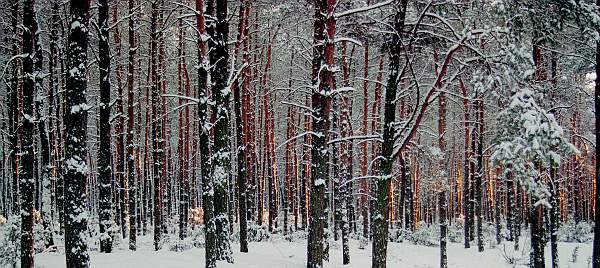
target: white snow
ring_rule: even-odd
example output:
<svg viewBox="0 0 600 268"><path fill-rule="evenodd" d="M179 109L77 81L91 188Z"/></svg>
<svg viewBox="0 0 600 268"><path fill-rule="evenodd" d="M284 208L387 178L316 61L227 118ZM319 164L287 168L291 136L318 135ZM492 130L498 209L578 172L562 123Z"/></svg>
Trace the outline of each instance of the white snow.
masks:
<svg viewBox="0 0 600 268"><path fill-rule="evenodd" d="M121 242L123 249L116 249L113 253L105 254L94 251L90 253L91 261L91 267L104 268L162 267L181 268L204 267L204 248L195 248L181 252L168 251L164 249L157 252L153 251L152 235L138 237L138 251L134 252L127 250L127 241ZM239 253L239 244L232 244L235 261L234 265L219 261L218 267L261 267L306 267L306 241L289 242L281 238L276 238L268 242L249 242L249 253ZM501 245L494 248L488 248L482 253L478 252L476 246L465 250L461 244L453 243L448 243L448 267L455 268L473 268L477 267L494 268L525 267L529 257L527 244L523 242L520 247L525 251L514 252L512 244ZM407 242L400 243L389 242L387 261L387 267L423 268L430 267L439 267L439 247L418 246ZM371 246L367 245L364 249L359 249L359 241L350 239L350 265L342 266L342 248L340 242L331 241L330 262L324 261L324 267L371 267ZM592 251L592 244L574 243L559 243L559 250L560 267L586 267ZM36 266L52 268L65 266L64 253L42 253L36 255ZM505 256L517 259L518 264L514 266L508 263ZM546 252L547 264L550 264L550 251L548 246ZM572 255L577 247L577 255L576 262L572 262ZM507 254L503 253L505 247Z"/></svg>

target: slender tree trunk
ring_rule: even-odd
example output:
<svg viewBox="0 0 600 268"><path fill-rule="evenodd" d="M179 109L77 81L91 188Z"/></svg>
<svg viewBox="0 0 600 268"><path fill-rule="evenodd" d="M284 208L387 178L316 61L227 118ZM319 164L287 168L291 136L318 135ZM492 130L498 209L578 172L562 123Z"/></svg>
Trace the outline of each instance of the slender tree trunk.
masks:
<svg viewBox="0 0 600 268"><path fill-rule="evenodd" d="M369 43L367 38L364 43L364 71L363 92L363 107L362 130L363 137L364 136L368 135L368 85L369 63ZM361 212L363 229L363 239L368 240L369 236L370 202L370 197L369 184L367 179L361 179L361 186L360 209ZM364 177L368 176L368 143L364 140L361 147L362 151L361 164L361 176Z"/></svg>
<svg viewBox="0 0 600 268"><path fill-rule="evenodd" d="M135 17L134 4L134 0L128 0L129 19L128 20L128 43L129 47L128 58L127 85L128 89L127 102L128 113L127 142L127 166L128 170L127 175L127 179L129 203L129 249L135 251L136 249L136 233L137 213L136 209L137 199L137 176L135 166L135 154L134 156L135 145L134 141L135 129L134 98L134 74L135 68L134 64L135 60L135 55L137 48L135 41L134 22Z"/></svg>
<svg viewBox="0 0 600 268"><path fill-rule="evenodd" d="M18 215L20 202L19 195L19 171L20 160L19 133L20 111L19 98L21 94L20 87L20 74L21 68L19 60L17 58L11 66L12 71L11 76L9 98L9 110L8 108L10 131L10 152L9 156L12 169L12 173L10 206L12 215ZM12 56L16 57L20 54L19 25L19 0L13 0L12 3L11 19L12 41Z"/></svg>
<svg viewBox="0 0 600 268"><path fill-rule="evenodd" d="M158 64L157 60L158 54L158 16L159 10L158 1L153 1L151 15L151 49L150 53L151 63L151 81L152 115L152 122L151 126L152 132L152 144L153 156L152 160L153 170L154 200L154 209L153 213L154 219L154 247L157 252L162 246L161 242L162 206L162 198L161 181L164 175L162 166L163 156L163 152L162 117L160 101L160 88L158 76Z"/></svg>
<svg viewBox="0 0 600 268"><path fill-rule="evenodd" d="M600 150L596 145L595 154L596 163L595 161L595 211L594 222L596 223L594 229L594 239L593 254L592 258L593 268L600 268ZM600 76L596 76L594 97L595 109L595 130L596 144L600 144ZM598 75L600 72L600 41L596 41L596 63L595 70ZM600 0L596 0L596 5L600 8Z"/></svg>
<svg viewBox="0 0 600 268"><path fill-rule="evenodd" d="M110 57L109 38L108 11L109 9L107 0L100 0L98 3L98 22L100 30L99 45L99 51L100 95L99 140L98 162L99 184L99 212L100 234L100 252L110 253L112 250L112 238L110 232L112 221L112 199L111 188L112 172L110 162L110 143L111 139L110 114Z"/></svg>
<svg viewBox="0 0 600 268"><path fill-rule="evenodd" d="M389 205L388 198L394 160L393 156L395 148L395 137L396 131L395 127L396 107L396 93L400 76L400 71L401 35L403 31L405 20L407 0L397 0L394 3L396 13L394 19L394 32L391 37L389 49L390 58L389 69L389 73L385 96L382 156L381 165L380 176L377 181L377 188L375 210L373 218L373 235L372 258L372 267L377 268L381 268L386 267L388 236Z"/></svg>
<svg viewBox="0 0 600 268"><path fill-rule="evenodd" d="M242 120L242 95L248 93L240 90L247 88L241 86L249 79L247 69L249 68L246 55L244 55L242 66L242 75L241 79L236 80L233 87L235 116L237 152L237 185L238 213L240 229L240 252L248 252L246 207L247 203L246 196L247 191L246 187L247 175L246 159L247 155L245 144L245 133L248 131L243 128L246 126ZM247 38L245 29L247 28L250 1L243 0L241 4L238 34L235 56L239 56L239 49L245 38Z"/></svg>
<svg viewBox="0 0 600 268"><path fill-rule="evenodd" d="M86 76L87 68L88 24L89 0L70 1L70 10L71 24L68 41L67 62L66 100L65 126L66 130L65 145L65 172L64 176L65 190L65 237L66 258L67 268L84 267L89 267L89 257L87 251L87 244L82 234L87 231L86 192L86 176L89 170L86 158L87 154L86 144L87 114L88 105L86 99L87 80Z"/></svg>
<svg viewBox="0 0 600 268"><path fill-rule="evenodd" d="M216 267L216 232L214 222L214 197L213 186L210 174L211 167L209 153L209 141L210 127L208 117L208 96L209 92L207 83L208 69L210 65L208 60L206 44L203 40L206 33L205 27L204 0L196 0L196 24L198 32L198 47L197 49L199 69L198 67L198 95L200 102L198 107L199 127L200 171L201 169L203 217L203 221L205 226L205 255L206 263L205 267L210 268ZM207 15L212 15L212 9L214 9L214 0L208 0L207 11Z"/></svg>
<svg viewBox="0 0 600 268"><path fill-rule="evenodd" d="M469 120L470 114L469 115L468 97L465 85L462 80L459 80L460 86L462 92L464 112L464 129L465 133L464 144L465 147L464 152L464 166L462 186L462 201L464 224L464 248L470 248L470 232L471 234L470 225L470 197L470 173L471 175L470 166L470 156L471 158L470 149L470 124Z"/></svg>
<svg viewBox="0 0 600 268"><path fill-rule="evenodd" d="M35 165L34 164L35 155L33 138L34 134L34 101L36 78L37 73L34 73L34 59L36 58L35 43L35 36L38 29L35 12L35 0L25 0L23 4L23 53L28 56L23 57L23 73L24 77L23 84L22 107L22 141L20 154L21 158L19 169L19 186L21 202L21 263L21 267L34 268L34 235L33 231L34 219L34 199L35 183L37 179L34 174Z"/></svg>
<svg viewBox="0 0 600 268"><path fill-rule="evenodd" d="M478 252L484 252L483 237L483 231L482 226L483 222L482 213L482 204L484 200L482 193L484 171L483 162L483 128L484 130L483 121L483 100L479 98L476 102L477 110L477 127L476 133L477 141L477 169L475 186L476 188L477 231L477 236ZM481 98L483 96L478 96Z"/></svg>
<svg viewBox="0 0 600 268"><path fill-rule="evenodd" d="M121 37L118 23L118 2L113 7L114 40L116 47L116 53L115 58L117 59L116 63L117 96L115 100L117 109L116 114L116 124L115 128L116 142L116 148L115 157L113 160L116 170L113 174L116 180L118 201L118 212L119 222L121 229L121 234L123 238L127 237L127 182L127 178L125 172L125 161L126 155L124 137L126 136L125 131L123 100L123 87L122 83L123 67L118 61L121 57L122 52Z"/></svg>

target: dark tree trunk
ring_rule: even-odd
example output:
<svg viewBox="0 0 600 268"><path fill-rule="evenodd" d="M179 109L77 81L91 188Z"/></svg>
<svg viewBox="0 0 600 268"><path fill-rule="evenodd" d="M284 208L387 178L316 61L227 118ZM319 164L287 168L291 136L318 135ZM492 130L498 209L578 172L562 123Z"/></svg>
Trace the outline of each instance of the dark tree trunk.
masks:
<svg viewBox="0 0 600 268"><path fill-rule="evenodd" d="M549 188L551 196L550 197L550 203L551 207L549 212L550 224L551 257L552 257L552 268L559 268L558 242L558 230L560 222L559 221L559 215L560 211L557 184L556 178L557 174L557 168L551 166L550 175Z"/></svg>
<svg viewBox="0 0 600 268"><path fill-rule="evenodd" d="M466 88L462 80L460 80L460 87L462 92L464 112L464 132L465 130L464 147L465 145L464 153L462 187L462 201L464 224L464 248L470 248L470 235L471 231L470 228L471 224L469 214L470 216L470 189L471 191L470 182L470 173L471 175L470 166L470 159L471 155L470 150L470 130L468 98Z"/></svg>
<svg viewBox="0 0 600 268"><path fill-rule="evenodd" d="M351 185L353 173L352 167L352 151L353 141L342 141L340 145L340 162L339 174L333 174L339 177L339 199L338 204L340 212L339 211L342 246L343 262L344 266L350 263L349 240L349 211L352 204ZM351 127L351 113L352 105L348 95L341 96L341 105L340 128L341 138L350 137L352 132ZM343 86L346 87L350 86L349 81L349 64L347 58L347 42L342 42L342 60Z"/></svg>
<svg viewBox="0 0 600 268"><path fill-rule="evenodd" d="M34 219L34 195L36 179L34 175L34 163L35 159L33 138L34 134L34 101L36 78L37 73L34 73L34 59L37 55L35 49L35 35L38 29L35 12L35 0L24 0L23 5L23 53L28 56L23 57L23 72L24 78L23 82L22 109L22 141L20 154L21 158L19 170L19 183L21 203L21 267L34 268L34 235L33 231Z"/></svg>
<svg viewBox="0 0 600 268"><path fill-rule="evenodd" d="M227 206L227 188L230 166L230 160L228 156L229 144L228 144L230 132L228 109L230 101L230 92L227 88L229 57L227 45L229 26L227 15L227 0L216 0L214 12L210 3L207 8L216 19L207 29L209 36L210 57L212 89L212 96L215 103L212 112L216 119L214 127L213 171L212 178L215 200L219 200L219 202L214 202L214 222L216 233L216 259L223 260L232 263L233 259L229 238L229 220Z"/></svg>
<svg viewBox="0 0 600 268"><path fill-rule="evenodd" d="M202 190L203 220L205 227L205 250L206 268L212 268L216 267L216 237L214 221L214 203L213 186L210 174L211 167L209 153L209 135L210 133L208 115L208 90L207 79L209 64L207 56L207 50L203 35L206 34L205 25L204 4L204 0L196 0L196 10L197 14L196 19L198 34L198 47L197 51L199 68L198 69L198 95L200 102L198 107L199 127L200 128L199 135L200 163ZM212 10L214 7L214 0L209 0L207 7L207 15L213 15Z"/></svg>
<svg viewBox="0 0 600 268"><path fill-rule="evenodd" d="M82 234L87 231L86 194L86 176L89 171L87 160L86 136L87 124L87 111L88 107L86 100L87 79L86 74L87 68L88 24L89 0L84 0L70 2L70 10L71 24L68 42L67 59L66 98L65 126L66 130L65 145L65 172L64 176L65 190L65 236L66 259L67 268L84 267L89 267L89 257L87 251L87 244Z"/></svg>
<svg viewBox="0 0 600 268"><path fill-rule="evenodd" d="M238 78L233 87L235 116L237 151L237 196L239 208L238 213L240 229L240 252L248 252L246 207L247 203L246 198L247 188L246 190L247 172L246 162L247 154L245 143L246 124L242 120L242 94L249 94L241 89L247 89L241 85L245 84L247 79L250 79L248 71L249 66L248 57L244 54L241 82ZM238 38L236 45L236 58L239 53L239 48L246 37L246 31L248 19L250 1L244 0L241 4Z"/></svg>
<svg viewBox="0 0 600 268"><path fill-rule="evenodd" d="M389 73L385 96L383 136L382 156L380 174L377 183L376 203L374 208L373 227L372 267L377 268L381 268L386 267L386 260L388 239L389 197L389 190L393 168L396 130L394 125L396 114L396 95L400 74L400 54L402 50L401 45L401 35L404 27L406 11L407 0L397 0L394 5L396 13L394 20L394 32L392 35L389 46L390 61L389 66Z"/></svg>
<svg viewBox="0 0 600 268"><path fill-rule="evenodd" d="M595 202L596 206L594 220L595 224L594 231L594 239L593 254L592 258L593 268L600 268L600 197L600 150L596 145L595 156L596 161L595 166ZM597 76L595 83L594 99L595 107L595 130L596 144L600 144L600 76ZM600 73L600 42L596 41L596 65L595 67L596 73ZM600 7L600 0L596 0L596 5Z"/></svg>
<svg viewBox="0 0 600 268"><path fill-rule="evenodd" d="M483 100L479 98L476 102L477 122L477 130L475 131L477 139L477 169L475 185L476 189L477 231L477 236L478 252L484 252L483 237L483 231L482 226L483 222L482 213L482 204L484 200L482 193L484 171L483 154L483 128L484 130L483 121Z"/></svg>
<svg viewBox="0 0 600 268"><path fill-rule="evenodd" d="M164 175L162 166L163 156L163 152L162 117L160 99L160 88L158 76L158 64L157 60L158 54L158 16L159 10L158 1L152 1L151 28L151 49L150 53L151 63L151 82L152 116L152 144L153 156L152 160L153 170L154 200L154 208L153 212L154 220L154 247L156 251L162 248L161 240L162 210L162 192L161 181Z"/></svg>
<svg viewBox="0 0 600 268"><path fill-rule="evenodd" d="M134 22L135 17L134 4L134 0L128 0L129 19L128 20L128 46L129 44L128 57L127 86L128 87L127 104L128 111L127 144L127 166L128 170L127 175L128 194L129 200L128 208L129 220L129 249L135 251L136 249L136 235L137 213L136 209L137 201L137 185L135 163L135 157L134 152L135 146L134 142L135 128L134 99L134 67L135 55L137 48L135 41Z"/></svg>
<svg viewBox="0 0 600 268"><path fill-rule="evenodd" d="M99 46L99 51L100 95L99 140L100 139L98 154L99 194L99 212L100 234L100 252L110 253L112 250L112 238L110 232L112 221L112 195L111 191L112 171L110 163L110 144L111 140L110 113L110 59L109 36L109 27L108 23L109 9L107 0L100 0L98 3L98 24L100 29Z"/></svg>
<svg viewBox="0 0 600 268"><path fill-rule="evenodd" d="M336 22L333 15L334 9L337 4L337 0L315 0L314 41L312 71L312 83L314 88L312 94L312 106L313 130L316 134L312 137L311 160L311 177L309 211L309 226L307 267L322 267L326 248L326 225L328 214L326 197L329 167L328 162L328 144L331 98L328 94L336 87L332 67L334 63L334 44L333 40L335 36Z"/></svg>

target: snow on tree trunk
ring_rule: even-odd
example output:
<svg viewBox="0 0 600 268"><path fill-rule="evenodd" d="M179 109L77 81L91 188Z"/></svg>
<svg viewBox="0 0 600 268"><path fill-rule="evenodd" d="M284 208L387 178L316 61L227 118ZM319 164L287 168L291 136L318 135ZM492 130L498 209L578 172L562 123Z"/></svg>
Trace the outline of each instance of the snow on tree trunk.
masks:
<svg viewBox="0 0 600 268"><path fill-rule="evenodd" d="M100 29L99 44L99 52L100 94L99 141L98 158L99 196L99 213L100 235L100 252L110 253L112 250L112 239L109 232L112 224L112 195L111 191L112 173L110 162L110 143L111 139L110 114L110 57L109 38L108 11L109 9L107 0L100 0L98 3L98 24Z"/></svg>
<svg viewBox="0 0 600 268"><path fill-rule="evenodd" d="M327 246L326 229L326 223L328 215L326 197L329 165L328 160L328 143L331 102L331 91L335 89L335 83L333 74L334 68L334 43L336 24L333 12L338 0L315 0L314 5L315 11L312 72L312 123L313 129L311 155L311 181L310 185L309 220L308 252L307 267L313 268L322 267Z"/></svg>
<svg viewBox="0 0 600 268"><path fill-rule="evenodd" d="M211 22L207 27L207 31L210 37L209 42L210 51L211 81L212 96L215 103L213 107L212 112L215 117L214 134L214 145L212 157L213 169L211 176L214 192L214 222L216 233L216 256L217 260L225 260L230 263L233 263L233 256L231 251L228 213L227 206L228 181L230 166L229 147L228 143L230 134L229 115L228 110L230 101L231 91L228 84L228 75L229 55L227 45L229 26L227 15L227 0L216 0L214 12L210 3L208 9L216 20Z"/></svg>
<svg viewBox="0 0 600 268"><path fill-rule="evenodd" d="M374 207L373 224L372 267L381 268L386 267L388 235L389 201L389 189L393 170L396 128L395 129L396 105L396 93L398 86L400 74L401 33L402 33L404 26L406 12L407 0L399 0L394 2L394 6L396 13L394 19L394 32L391 37L389 48L390 59L389 68L389 72L385 95L384 108L384 117L382 155L380 174L376 181L377 188L376 199L376 203Z"/></svg>
<svg viewBox="0 0 600 268"><path fill-rule="evenodd" d="M65 143L65 169L64 173L65 193L65 247L67 268L84 267L89 267L89 259L85 237L87 229L86 192L86 177L89 172L87 160L86 136L87 126L87 111L89 107L86 100L87 92L87 79L86 75L87 69L88 21L89 1L70 1L70 24L67 51L66 103L65 116L65 126L66 130Z"/></svg>
<svg viewBox="0 0 600 268"><path fill-rule="evenodd" d="M151 37L150 35L151 47L150 53L151 61L151 89L152 111L152 148L153 154L152 162L153 170L154 200L154 208L153 212L154 220L154 249L159 250L162 246L161 241L162 209L162 185L161 181L164 175L162 166L163 164L163 152L162 117L160 101L160 88L158 76L158 64L157 60L158 54L158 20L159 10L158 1L153 1L151 15Z"/></svg>
<svg viewBox="0 0 600 268"><path fill-rule="evenodd" d="M128 58L127 81L127 86L128 90L127 95L127 115L128 122L127 133L127 172L126 176L127 180L129 204L128 203L129 225L129 249L136 251L137 215L137 179L134 150L136 146L134 142L135 128L134 99L134 74L135 68L134 63L137 46L135 41L134 23L135 17L134 4L134 0L128 0L128 10L129 14L128 25ZM125 173L122 178L125 179Z"/></svg>
<svg viewBox="0 0 600 268"><path fill-rule="evenodd" d="M198 62L198 90L199 104L198 108L199 126L199 136L200 164L202 188L203 219L205 234L205 253L206 267L216 267L216 234L214 218L214 191L210 173L211 167L211 160L209 157L209 140L210 128L208 117L208 98L209 90L207 82L209 63L208 61L206 44L204 40L206 37L204 7L204 0L195 0L196 15L196 25L198 32L198 46L197 50ZM214 9L214 0L208 0L207 11L207 15L212 15L211 9Z"/></svg>
<svg viewBox="0 0 600 268"><path fill-rule="evenodd" d="M21 266L25 268L34 268L34 235L33 231L34 219L34 195L36 179L34 173L34 158L35 158L33 141L35 121L34 114L34 100L37 78L38 73L34 73L34 60L37 56L35 40L35 36L38 30L35 12L35 0L25 0L23 4L23 52L26 56L23 59L22 65L24 78L23 84L22 105L22 134L21 149L19 153L21 159L19 169L19 186L21 202Z"/></svg>

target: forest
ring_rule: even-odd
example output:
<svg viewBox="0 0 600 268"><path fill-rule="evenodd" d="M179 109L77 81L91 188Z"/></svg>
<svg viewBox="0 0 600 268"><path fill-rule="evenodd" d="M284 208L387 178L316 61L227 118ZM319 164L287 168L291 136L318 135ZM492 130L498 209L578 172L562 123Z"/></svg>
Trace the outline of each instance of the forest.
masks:
<svg viewBox="0 0 600 268"><path fill-rule="evenodd" d="M600 139L600 0L97 0L0 0L0 267L270 267L484 267L600 267L600 152L596 146Z"/></svg>

